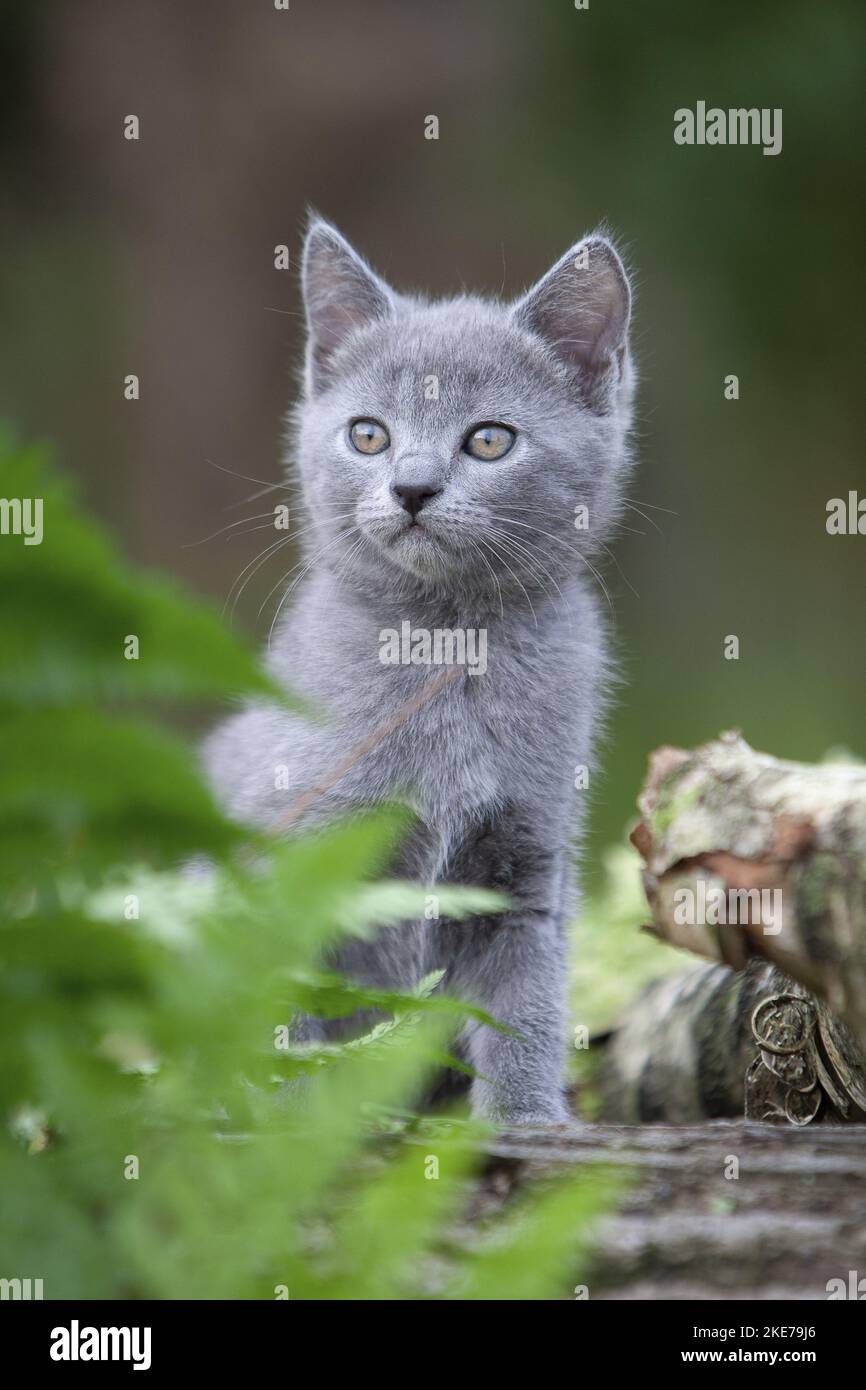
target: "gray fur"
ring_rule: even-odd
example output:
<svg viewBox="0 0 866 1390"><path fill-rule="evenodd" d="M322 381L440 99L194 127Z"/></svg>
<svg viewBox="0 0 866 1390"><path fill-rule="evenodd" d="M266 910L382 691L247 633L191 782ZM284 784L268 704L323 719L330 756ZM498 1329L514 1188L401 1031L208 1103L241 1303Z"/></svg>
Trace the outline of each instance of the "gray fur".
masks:
<svg viewBox="0 0 866 1390"><path fill-rule="evenodd" d="M425 921L383 931L374 943L351 943L339 964L363 982L409 988L432 969L446 968L444 988L484 1006L518 1033L514 1038L473 1024L460 1045L479 1075L470 1092L474 1111L509 1124L563 1121L562 1068L565 1040L565 925L577 903L572 857L587 792L574 790L575 767L589 765L609 667L604 617L592 569L617 519L627 471L632 374L627 344L630 297L623 266L608 240L596 235L577 245L515 306L464 296L435 304L393 293L330 225L315 219L306 238L303 272L308 331L305 389L292 421L310 565L277 629L268 660L277 677L327 712L327 722L317 725L258 702L227 720L210 739L205 756L216 791L232 814L255 825L277 825L297 798L326 781L351 750L438 674L424 665L382 665L381 630L401 627L487 629L487 673L460 676L360 759L307 810L304 826L396 799L411 806L419 818L395 869L426 884L441 881L504 888L513 902L506 914L460 923ZM500 421L518 431L513 450L497 462L478 461L460 450L470 426ZM374 417L388 428L392 445L380 455L359 455L347 440L347 425L357 417ZM390 486L409 481L441 489L425 506L414 529ZM575 530L575 505L589 507L589 530ZM290 768L289 790L275 788L278 766ZM575 268L587 251L589 268Z"/></svg>

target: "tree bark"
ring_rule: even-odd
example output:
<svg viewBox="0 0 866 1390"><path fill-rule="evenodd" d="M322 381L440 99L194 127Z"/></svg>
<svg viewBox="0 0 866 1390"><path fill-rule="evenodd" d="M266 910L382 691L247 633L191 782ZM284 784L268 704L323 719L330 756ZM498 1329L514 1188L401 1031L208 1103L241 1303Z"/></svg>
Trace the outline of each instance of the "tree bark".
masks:
<svg viewBox="0 0 866 1390"><path fill-rule="evenodd" d="M765 962L753 961L740 973L722 965L697 965L682 974L657 980L643 992L605 1043L601 1074L602 1118L607 1122L692 1124L702 1120L737 1117L802 1126L815 1121L863 1123L866 1118L866 1064L848 1029L806 989Z"/></svg>
<svg viewBox="0 0 866 1390"><path fill-rule="evenodd" d="M866 1044L866 766L833 764L811 766L780 761L755 752L737 735L729 734L692 752L663 747L652 756L648 779L639 803L643 818L631 837L645 861L644 883L657 936L740 970L753 955L762 957L825 1001L851 1028L861 1045ZM698 909L695 921L686 920L690 902Z"/></svg>
<svg viewBox="0 0 866 1390"><path fill-rule="evenodd" d="M647 929L664 940L729 966L695 970L681 980L659 982L637 1003L610 1046L605 1085L609 1112L623 1119L681 1119L746 1112L749 1117L805 1124L815 1118L863 1119L866 1102L866 766L831 764L812 766L784 762L756 753L737 735L729 734L692 752L666 747L654 753L639 805L643 818L630 837L645 860L643 879L653 920Z"/></svg>

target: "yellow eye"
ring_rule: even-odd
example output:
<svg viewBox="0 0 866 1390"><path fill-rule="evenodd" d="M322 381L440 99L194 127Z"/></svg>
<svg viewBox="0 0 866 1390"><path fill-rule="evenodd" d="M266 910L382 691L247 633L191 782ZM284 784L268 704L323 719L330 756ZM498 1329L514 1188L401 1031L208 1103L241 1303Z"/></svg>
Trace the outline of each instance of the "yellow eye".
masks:
<svg viewBox="0 0 866 1390"><path fill-rule="evenodd" d="M515 431L503 425L490 423L477 426L467 437L463 446L465 452L478 459L488 461L498 460L510 451L516 439Z"/></svg>
<svg viewBox="0 0 866 1390"><path fill-rule="evenodd" d="M378 454L386 449L390 444L390 437L386 429L377 421L370 419L361 419L354 421L349 430L349 437L353 446L358 452L368 455Z"/></svg>

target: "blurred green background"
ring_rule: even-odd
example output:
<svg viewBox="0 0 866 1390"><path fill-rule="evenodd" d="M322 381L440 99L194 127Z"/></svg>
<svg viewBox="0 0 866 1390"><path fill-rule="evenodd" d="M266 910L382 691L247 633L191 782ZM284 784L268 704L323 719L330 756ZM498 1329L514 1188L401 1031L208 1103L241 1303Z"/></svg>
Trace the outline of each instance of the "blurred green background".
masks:
<svg viewBox="0 0 866 1390"><path fill-rule="evenodd" d="M618 838L633 808L649 749L666 741L688 746L736 725L753 744L783 756L815 758L835 744L866 753L860 713L866 666L863 618L866 537L825 534L826 501L866 485L862 343L865 19L862 3L733 0L724 6L594 0L582 13L568 0L296 1L283 13L266 0L179 5L168 0L80 0L75 4L0 3L0 412L26 437L47 437L133 559L157 566L221 601L262 542L244 526L195 546L221 527L262 510L241 474L271 482L280 476L282 419L292 397L301 344L297 275L273 269L273 246L288 243L294 265L307 204L329 216L398 287L517 293L584 231L604 219L621 240L639 285L634 338L641 379L637 434L641 468L630 493L656 525L636 516L617 553L634 594L614 567L605 577L615 596L625 677L594 802L595 849ZM707 105L783 108L783 153L772 159L755 147L680 148L673 141L674 109ZM249 584L235 618L242 630L267 632L256 610L280 574L277 561ZM124 401L123 377L140 375L141 400ZM123 140L123 117L140 116L141 140ZM740 636L740 661L723 659L725 635ZM724 376L739 375L740 400L724 400ZM440 140L424 140L426 115L440 117Z"/></svg>

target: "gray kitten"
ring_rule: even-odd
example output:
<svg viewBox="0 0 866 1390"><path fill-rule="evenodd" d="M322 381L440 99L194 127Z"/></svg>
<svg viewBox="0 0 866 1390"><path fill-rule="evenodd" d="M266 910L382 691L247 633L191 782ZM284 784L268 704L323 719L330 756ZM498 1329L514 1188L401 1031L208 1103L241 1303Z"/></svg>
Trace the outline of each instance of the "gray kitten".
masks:
<svg viewBox="0 0 866 1390"><path fill-rule="evenodd" d="M275 676L327 712L327 722L316 725L259 702L228 719L210 739L205 758L219 797L234 816L261 826L312 825L390 800L407 803L419 818L394 867L425 885L443 882L496 888L510 897L510 911L459 923L436 919L384 930L373 943L351 943L338 959L342 969L363 983L409 989L432 970L445 969L444 989L481 1005L515 1031L508 1035L470 1023L458 1045L478 1075L471 1083L472 1111L508 1125L566 1121L562 1079L565 1040L566 924L577 904L571 853L581 826L585 783L609 662L593 561L615 525L627 472L632 374L627 342L631 295L621 260L607 239L594 234L576 245L512 306L468 296L435 303L391 291L330 224L314 219L307 236L302 269L308 336L304 392L293 422L305 519L304 546L308 566L268 656ZM334 1031L309 1019L304 1037Z"/></svg>

